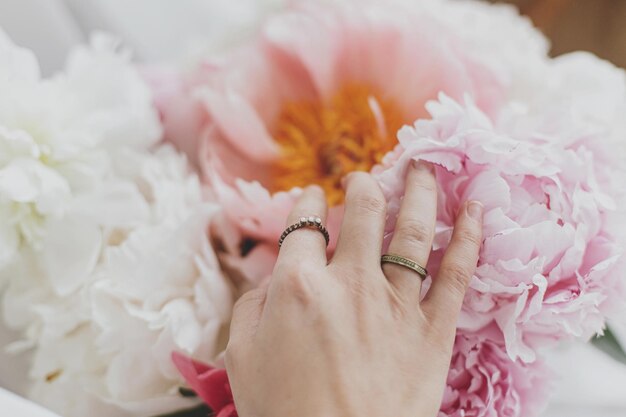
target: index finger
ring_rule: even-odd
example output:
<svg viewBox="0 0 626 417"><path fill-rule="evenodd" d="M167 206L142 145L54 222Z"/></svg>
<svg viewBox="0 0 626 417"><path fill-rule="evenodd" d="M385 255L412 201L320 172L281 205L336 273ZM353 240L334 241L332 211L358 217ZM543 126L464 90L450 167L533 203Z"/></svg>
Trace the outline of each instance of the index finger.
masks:
<svg viewBox="0 0 626 417"><path fill-rule="evenodd" d="M326 242L323 234L318 230L312 227L302 227L287 234L280 248L276 265L280 265L292 263L311 262L320 265L326 265ZM300 219L319 218L324 226L327 215L327 204L323 190L317 186L309 186L304 191L293 207L286 222L286 227L290 227L298 223Z"/></svg>

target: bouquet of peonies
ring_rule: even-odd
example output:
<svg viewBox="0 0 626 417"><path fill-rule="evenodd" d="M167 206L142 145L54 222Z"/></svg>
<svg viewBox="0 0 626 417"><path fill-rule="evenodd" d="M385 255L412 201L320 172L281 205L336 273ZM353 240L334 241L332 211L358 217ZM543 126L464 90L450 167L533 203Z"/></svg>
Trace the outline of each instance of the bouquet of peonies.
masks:
<svg viewBox="0 0 626 417"><path fill-rule="evenodd" d="M184 395L184 380L221 417L236 416L225 372L219 365L233 298L271 274L286 216L303 186L319 183L326 191L331 209L327 228L335 238L342 218L342 178L354 170L369 171L377 178L388 200L388 231L392 232L404 188L404 172L413 159L434 163L440 191L436 237L428 269L435 273L450 236L455 215L461 203L471 198L485 204L484 240L478 267L465 299L440 416L530 417L539 415L547 401L552 374L542 360L542 351L563 340L587 339L603 331L606 320L626 305L625 248L626 227L619 219L624 200L626 144L626 73L588 54L576 53L550 60L546 39L512 8L467 1L439 0L295 0L263 21L255 34L227 53L209 57L184 72L144 71L144 82L112 39L100 36L71 56L64 74L41 80L33 56L0 37L0 270L4 321L23 335L8 348L32 351L32 397L65 416L144 416L186 409L199 401Z"/></svg>

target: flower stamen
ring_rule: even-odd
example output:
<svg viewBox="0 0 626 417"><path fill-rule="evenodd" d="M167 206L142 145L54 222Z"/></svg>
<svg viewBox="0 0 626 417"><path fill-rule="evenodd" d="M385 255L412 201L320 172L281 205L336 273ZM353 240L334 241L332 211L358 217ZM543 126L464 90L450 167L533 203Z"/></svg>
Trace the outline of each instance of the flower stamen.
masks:
<svg viewBox="0 0 626 417"><path fill-rule="evenodd" d="M352 171L368 171L376 164L397 144L396 133L406 119L393 102L382 99L366 86L358 84L345 86L327 103L317 100L291 102L284 105L275 125L274 138L281 147L282 155L273 166L273 182L270 187L274 192L315 184L319 185L325 190L329 204L333 206L342 203L344 194L341 183L342 178Z"/></svg>

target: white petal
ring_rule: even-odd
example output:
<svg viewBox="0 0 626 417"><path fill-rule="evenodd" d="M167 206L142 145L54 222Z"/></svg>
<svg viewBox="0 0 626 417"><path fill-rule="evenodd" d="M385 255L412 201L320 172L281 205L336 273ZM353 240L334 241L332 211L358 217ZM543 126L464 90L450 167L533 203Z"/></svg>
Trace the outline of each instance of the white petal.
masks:
<svg viewBox="0 0 626 417"><path fill-rule="evenodd" d="M32 51L16 46L0 28L0 82L5 81L14 82L18 80L26 82L36 82L40 76L39 66L35 55Z"/></svg>
<svg viewBox="0 0 626 417"><path fill-rule="evenodd" d="M14 225L9 222L4 217L0 219L0 270L8 264L13 258L17 252L19 241L19 235ZM3 216L3 210L0 209L0 216Z"/></svg>
<svg viewBox="0 0 626 417"><path fill-rule="evenodd" d="M52 220L47 223L46 234L41 255L41 269L46 273L56 292L60 295L66 295L76 290L82 285L86 283L99 257L102 243L102 234L100 228L95 224L84 219L75 217L61 220Z"/></svg>

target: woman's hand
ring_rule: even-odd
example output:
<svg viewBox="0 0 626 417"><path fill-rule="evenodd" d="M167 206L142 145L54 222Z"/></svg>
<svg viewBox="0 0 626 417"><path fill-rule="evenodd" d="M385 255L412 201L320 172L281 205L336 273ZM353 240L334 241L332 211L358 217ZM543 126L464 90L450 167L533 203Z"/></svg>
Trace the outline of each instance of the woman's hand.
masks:
<svg viewBox="0 0 626 417"><path fill-rule="evenodd" d="M267 285L245 294L236 304L226 356L226 364L240 417L363 417L367 416L432 417L437 415L444 389L455 335L455 326L467 285L476 267L481 239L482 205L476 201L465 204L458 214L453 236L438 273L424 299L420 301L421 279L416 272L398 265L380 263L386 205L380 187L367 173L353 173L347 180L344 219L335 253L331 261L327 262L324 237L315 229L300 229L288 235L283 245L271 279ZM406 191L389 252L409 258L425 267L431 250L436 218L436 184L430 165L421 163L409 168ZM308 187L300 198L287 221L288 225L296 223L300 217L316 215L324 219L327 209L323 193L318 187Z"/></svg>

